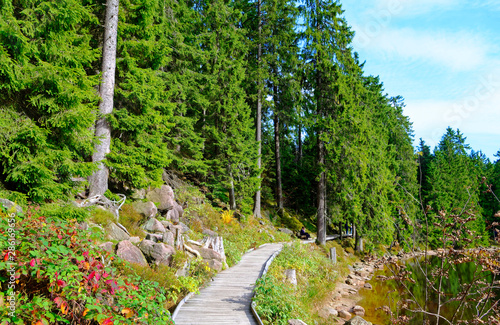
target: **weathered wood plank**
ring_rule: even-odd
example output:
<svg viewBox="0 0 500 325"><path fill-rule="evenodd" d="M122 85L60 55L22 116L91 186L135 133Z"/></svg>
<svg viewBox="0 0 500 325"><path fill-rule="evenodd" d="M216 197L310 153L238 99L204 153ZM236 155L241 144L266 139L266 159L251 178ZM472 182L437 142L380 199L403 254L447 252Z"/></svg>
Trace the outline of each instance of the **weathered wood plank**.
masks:
<svg viewBox="0 0 500 325"><path fill-rule="evenodd" d="M251 300L255 283L259 276L265 263L274 252L281 248L282 244L269 244L248 253L244 255L239 263L235 266L219 273L209 286L201 290L199 295L195 295L184 304L179 310L174 320L176 325L204 325L225 324L252 325L256 324L250 309Z"/></svg>

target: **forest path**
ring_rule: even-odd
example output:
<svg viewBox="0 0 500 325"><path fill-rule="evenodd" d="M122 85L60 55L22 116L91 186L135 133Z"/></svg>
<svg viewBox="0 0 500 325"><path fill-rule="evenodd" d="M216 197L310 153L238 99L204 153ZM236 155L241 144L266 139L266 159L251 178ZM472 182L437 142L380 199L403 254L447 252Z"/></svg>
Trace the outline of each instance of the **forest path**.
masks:
<svg viewBox="0 0 500 325"><path fill-rule="evenodd" d="M252 313L250 308L253 291L256 282L260 276L266 262L275 252L282 248L282 244L265 244L259 248L247 253L243 255L241 261L236 265L219 273L209 285L208 287L201 289L199 295L194 295L182 305L174 315L174 320L176 325L234 324L243 325L250 324L252 325L257 324Z"/></svg>

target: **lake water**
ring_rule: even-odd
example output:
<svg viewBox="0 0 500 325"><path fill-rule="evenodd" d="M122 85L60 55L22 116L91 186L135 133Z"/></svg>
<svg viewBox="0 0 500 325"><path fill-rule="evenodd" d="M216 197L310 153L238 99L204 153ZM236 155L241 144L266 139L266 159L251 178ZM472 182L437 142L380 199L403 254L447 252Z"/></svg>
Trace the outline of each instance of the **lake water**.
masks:
<svg viewBox="0 0 500 325"><path fill-rule="evenodd" d="M358 304L364 307L367 315L363 318L375 324L381 325L386 324L391 324L391 318L382 309L376 310L379 307L386 306L390 306L393 312L397 312L397 303L402 301L402 299L415 299L422 306L426 305L427 311L436 313L438 305L438 299L437 294L433 294L432 290L428 290L428 301L425 305L425 291L426 280L419 268L425 268L425 264L422 259L412 259L404 262L409 270L412 271L412 277L415 281L414 284L407 282L408 291L401 286L397 285L395 281L385 281L377 280L377 275L388 276L393 275L387 267L383 270L377 271L370 282L374 290L368 290L364 289L360 290L360 294L363 298ZM491 273L482 271L480 267L475 264L470 262L456 265L449 265L448 277L443 279L442 287L445 294L441 302L450 300L451 297L455 297L463 288L472 281L474 276L479 277L486 283L491 283L493 277ZM471 319L473 314L480 310L486 311L491 305L493 298L488 301L476 307L477 303L466 308L460 308L457 315L463 319ZM447 319L451 319L456 312L460 304L458 301L450 301L441 308L440 314ZM408 316L412 318L409 324L414 325L419 325L424 324L424 314L420 313L414 314L407 313L400 311L399 314ZM428 269L441 265L441 259L435 256L431 257L428 265ZM428 315L427 318L431 324L436 324L436 318ZM500 297L500 292L497 290L496 294ZM440 324L446 324L446 321L441 321ZM412 292L413 297L406 292ZM468 298L473 298L473 295L469 295ZM438 280L434 280L437 285ZM415 304L410 304L410 306L415 306Z"/></svg>

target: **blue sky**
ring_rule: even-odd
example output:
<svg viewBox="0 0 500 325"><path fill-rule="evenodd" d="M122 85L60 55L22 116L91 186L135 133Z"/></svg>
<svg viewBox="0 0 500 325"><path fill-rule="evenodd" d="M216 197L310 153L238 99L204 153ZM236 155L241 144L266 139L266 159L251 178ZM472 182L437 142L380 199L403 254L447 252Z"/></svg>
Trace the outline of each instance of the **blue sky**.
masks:
<svg viewBox="0 0 500 325"><path fill-rule="evenodd" d="M439 142L447 127L458 128L467 138L467 142L474 150L483 152L493 161L498 159L492 156L500 149L500 0L469 1L463 0L343 0L344 15L356 34L353 46L360 56L362 62L366 60L365 73L369 75L379 75L387 93L392 96L400 95L405 98L405 113L413 123L416 143L420 137L432 148Z"/></svg>

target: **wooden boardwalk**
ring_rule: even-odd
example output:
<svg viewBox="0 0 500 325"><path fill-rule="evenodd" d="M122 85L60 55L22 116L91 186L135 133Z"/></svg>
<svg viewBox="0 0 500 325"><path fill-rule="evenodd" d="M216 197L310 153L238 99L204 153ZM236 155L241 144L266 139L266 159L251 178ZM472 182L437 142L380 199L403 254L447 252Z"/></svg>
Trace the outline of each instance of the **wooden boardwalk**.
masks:
<svg viewBox="0 0 500 325"><path fill-rule="evenodd" d="M208 287L201 290L199 295L193 295L179 310L174 320L176 325L193 325L218 324L222 325L227 324L236 325L257 324L251 312L250 306L253 295L253 289L256 281L259 277L264 265L274 252L281 248L282 244L269 244L245 254L237 265L223 271L218 274Z"/></svg>

